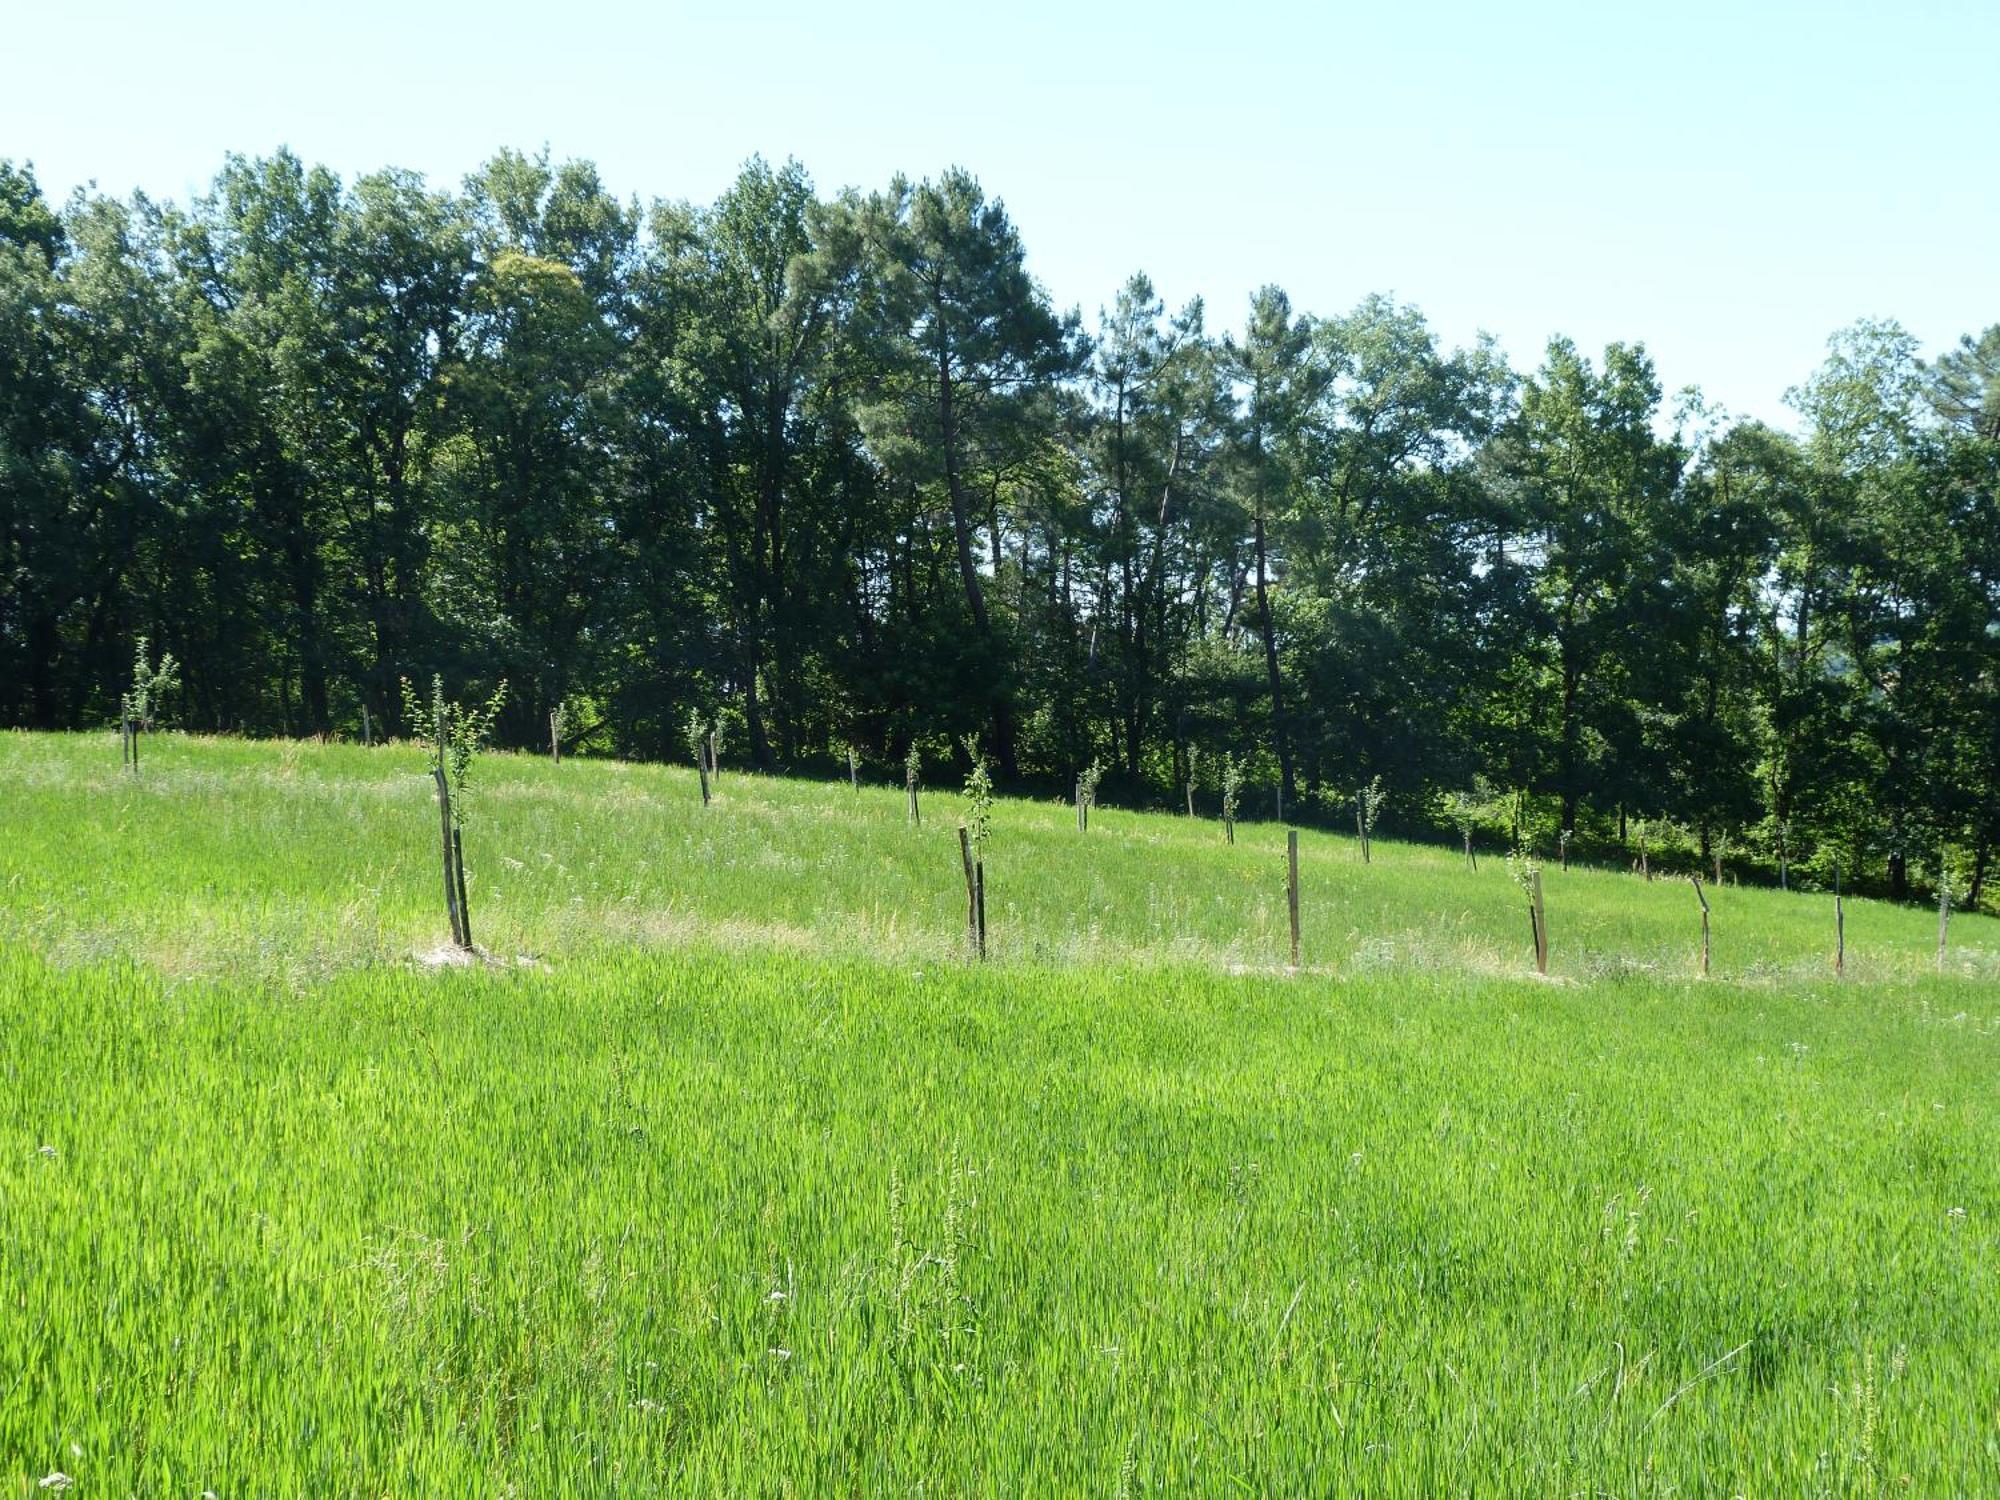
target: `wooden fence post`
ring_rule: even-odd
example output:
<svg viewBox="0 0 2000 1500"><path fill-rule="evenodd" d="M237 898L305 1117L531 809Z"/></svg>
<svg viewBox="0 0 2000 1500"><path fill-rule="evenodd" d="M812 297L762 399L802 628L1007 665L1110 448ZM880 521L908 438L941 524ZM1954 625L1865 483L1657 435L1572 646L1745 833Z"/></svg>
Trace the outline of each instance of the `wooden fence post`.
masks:
<svg viewBox="0 0 2000 1500"><path fill-rule="evenodd" d="M1076 781L1074 790L1075 812L1078 831L1082 832L1086 826L1081 776Z"/></svg>
<svg viewBox="0 0 2000 1500"><path fill-rule="evenodd" d="M858 759L853 748L849 746L848 755L851 789L854 793L858 795Z"/></svg>
<svg viewBox="0 0 2000 1500"><path fill-rule="evenodd" d="M369 709L366 703L363 703L361 708L364 748L372 747L372 723Z"/></svg>
<svg viewBox="0 0 2000 1500"><path fill-rule="evenodd" d="M1233 816L1225 815L1224 821L1226 842L1232 846L1235 842L1235 820Z"/></svg>
<svg viewBox="0 0 2000 1500"><path fill-rule="evenodd" d="M908 800L908 822L919 827L921 821L917 782L914 772L906 769L906 789Z"/></svg>
<svg viewBox="0 0 2000 1500"><path fill-rule="evenodd" d="M705 757L698 757L698 771L702 803L705 808L710 804L711 797L709 771Z"/></svg>
<svg viewBox="0 0 2000 1500"><path fill-rule="evenodd" d="M1358 845L1365 865L1370 862L1367 831L1361 794L1357 794L1355 801L1355 813Z"/></svg>
<svg viewBox="0 0 2000 1500"><path fill-rule="evenodd" d="M552 763L560 764L560 748L559 711L552 709L549 715L550 745L551 747Z"/></svg>
<svg viewBox="0 0 2000 1500"><path fill-rule="evenodd" d="M1287 891L1290 927L1290 966L1296 970L1300 961L1300 908L1298 866L1298 834L1296 830L1287 830Z"/></svg>
<svg viewBox="0 0 2000 1500"><path fill-rule="evenodd" d="M1711 943L1710 924L1710 907L1698 875L1690 875L1689 878L1699 902L1701 911L1701 973L1706 978L1710 972Z"/></svg>

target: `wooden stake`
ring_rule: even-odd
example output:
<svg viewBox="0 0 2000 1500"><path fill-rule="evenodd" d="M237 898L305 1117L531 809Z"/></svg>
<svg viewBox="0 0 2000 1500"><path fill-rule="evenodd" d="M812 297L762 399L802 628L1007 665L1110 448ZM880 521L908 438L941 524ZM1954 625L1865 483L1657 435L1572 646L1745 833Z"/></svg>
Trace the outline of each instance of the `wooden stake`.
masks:
<svg viewBox="0 0 2000 1500"><path fill-rule="evenodd" d="M917 783L914 772L906 771L906 788L908 800L908 820L911 824L920 826L920 812Z"/></svg>
<svg viewBox="0 0 2000 1500"><path fill-rule="evenodd" d="M1235 819L1231 817L1224 817L1226 842L1232 846L1235 842Z"/></svg>
<svg viewBox="0 0 2000 1500"><path fill-rule="evenodd" d="M134 773L138 773L140 758L140 743L139 739L140 731L139 721L135 718L128 718L128 731L130 743L131 758L131 767Z"/></svg>
<svg viewBox="0 0 2000 1500"><path fill-rule="evenodd" d="M1355 806L1356 817L1357 837L1364 864L1370 863L1369 835L1365 819L1362 798L1357 794Z"/></svg>
<svg viewBox="0 0 2000 1500"><path fill-rule="evenodd" d="M1531 875L1532 916L1538 973L1545 976L1548 971L1548 939L1540 871L1536 869Z"/></svg>
<svg viewBox="0 0 2000 1500"><path fill-rule="evenodd" d="M698 759L698 770L702 803L705 808L710 804L711 797L709 771L704 759Z"/></svg>
<svg viewBox="0 0 2000 1500"><path fill-rule="evenodd" d="M1477 865L1470 832L1469 830L1462 830L1465 855L1472 871L1476 873Z"/></svg>
<svg viewBox="0 0 2000 1500"><path fill-rule="evenodd" d="M708 738L709 754L709 766L711 775L719 777L719 731L712 729Z"/></svg>
<svg viewBox="0 0 2000 1500"><path fill-rule="evenodd" d="M469 950L474 947L469 918L469 902L467 896L462 847L462 829L454 825L452 832L452 850L462 946Z"/></svg>
<svg viewBox="0 0 2000 1500"><path fill-rule="evenodd" d="M1296 970L1300 961L1300 910L1298 864L1298 834L1296 830L1287 830L1287 891L1290 927L1290 966Z"/></svg>
<svg viewBox="0 0 2000 1500"><path fill-rule="evenodd" d="M1700 904L1701 914L1701 973L1706 978L1710 972L1711 943L1710 924L1710 909L1699 876L1690 874L1689 879Z"/></svg>
<svg viewBox="0 0 2000 1500"><path fill-rule="evenodd" d="M976 861L974 865L974 907L976 922L976 945L978 958L983 962L987 956L987 929L983 861Z"/></svg>
<svg viewBox="0 0 2000 1500"><path fill-rule="evenodd" d="M454 943L461 947L467 946L460 912L455 875L454 846L449 785L443 766L435 763L433 769L441 822L441 859L445 901Z"/></svg>
<svg viewBox="0 0 2000 1500"><path fill-rule="evenodd" d="M858 760L855 752L851 746L848 752L851 790L858 795Z"/></svg>
<svg viewBox="0 0 2000 1500"><path fill-rule="evenodd" d="M1187 815L1192 819L1195 815L1195 807L1194 803L1195 783L1191 778L1186 784L1186 793Z"/></svg>
<svg viewBox="0 0 2000 1500"><path fill-rule="evenodd" d="M1836 945L1835 960L1836 976L1844 975L1844 905L1841 890L1840 867L1836 864L1834 868Z"/></svg>
<svg viewBox="0 0 2000 1500"><path fill-rule="evenodd" d="M1939 870L1939 914L1936 965L1941 975L1945 970L1947 946L1947 931L1950 912L1950 891L1947 862L1948 848L1941 847Z"/></svg>
<svg viewBox="0 0 2000 1500"><path fill-rule="evenodd" d="M968 831L962 824L958 831L959 844L968 900L968 942L976 953L979 949L979 925L978 894L974 862L972 858Z"/></svg>
<svg viewBox="0 0 2000 1500"><path fill-rule="evenodd" d="M1075 783L1074 792L1075 812L1078 831L1082 832L1085 827L1085 817L1081 777Z"/></svg>
<svg viewBox="0 0 2000 1500"><path fill-rule="evenodd" d="M552 759L555 764L560 764L560 738L558 724L558 717L559 711L551 709L549 716L550 740Z"/></svg>
<svg viewBox="0 0 2000 1500"><path fill-rule="evenodd" d="M372 723L368 706L364 703L361 709L364 747L372 747Z"/></svg>

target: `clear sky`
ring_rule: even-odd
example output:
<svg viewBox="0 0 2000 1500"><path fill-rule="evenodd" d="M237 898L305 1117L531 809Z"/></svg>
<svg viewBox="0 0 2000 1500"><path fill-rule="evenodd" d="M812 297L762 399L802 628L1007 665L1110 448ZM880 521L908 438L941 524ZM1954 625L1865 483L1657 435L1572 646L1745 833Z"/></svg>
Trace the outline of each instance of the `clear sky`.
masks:
<svg viewBox="0 0 2000 1500"><path fill-rule="evenodd" d="M2000 319L2000 0L1515 3L1085 3L695 5L618 0L73 3L9 0L0 91L0 155L33 160L52 197L83 183L182 198L202 188L228 150L263 153L283 144L346 175L393 164L453 182L502 144L594 159L621 196L711 199L750 153L801 159L825 191L963 163L1008 204L1053 297L1092 316L1133 269L1147 270L1171 305L1199 293L1215 326L1236 326L1253 287L1275 281L1304 309L1338 312L1375 290L1417 303L1449 342L1489 329L1523 366L1559 331L1594 349L1610 339L1644 340L1669 390L1694 382L1731 411L1784 421L1783 392L1816 365L1829 332L1859 317L1898 317L1932 351Z"/></svg>

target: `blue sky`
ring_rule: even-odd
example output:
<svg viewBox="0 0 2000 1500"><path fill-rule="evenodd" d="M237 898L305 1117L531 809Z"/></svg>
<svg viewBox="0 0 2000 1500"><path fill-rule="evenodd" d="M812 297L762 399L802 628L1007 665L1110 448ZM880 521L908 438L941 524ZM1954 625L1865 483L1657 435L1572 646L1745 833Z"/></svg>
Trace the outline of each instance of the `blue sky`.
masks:
<svg viewBox="0 0 2000 1500"><path fill-rule="evenodd" d="M393 163L453 182L502 144L594 159L621 196L709 199L751 152L800 158L825 190L963 163L1008 203L1028 242L1032 267L1060 303L1094 313L1134 268L1148 271L1170 303L1203 295L1213 326L1235 326L1254 286L1277 281L1302 308L1337 312L1376 290L1416 303L1454 343L1489 329L1522 366L1558 331L1593 349L1614 338L1646 342L1670 391L1692 381L1733 412L1784 421L1783 392L1814 367L1830 331L1859 317L1898 317L1931 350L2000 319L2000 187L1990 159L2000 112L2000 0L1863 4L1281 4L934 4L697 6L674 3L353 3L21 4L4 23L10 57L0 98L0 155L32 159L52 196L93 179L103 190L184 197L203 186L226 152L291 148L346 175Z"/></svg>

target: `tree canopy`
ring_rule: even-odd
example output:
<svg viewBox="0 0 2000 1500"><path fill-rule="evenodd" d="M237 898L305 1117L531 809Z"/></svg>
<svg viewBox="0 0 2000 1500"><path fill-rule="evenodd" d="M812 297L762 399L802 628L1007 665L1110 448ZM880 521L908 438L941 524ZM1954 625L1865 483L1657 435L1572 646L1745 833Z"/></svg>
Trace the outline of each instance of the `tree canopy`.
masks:
<svg viewBox="0 0 2000 1500"><path fill-rule="evenodd" d="M1440 827L1477 785L1521 841L1615 848L1640 818L1802 879L1845 878L1905 895L1951 859L1982 890L2000 834L2000 324L1970 333L1933 363L1891 322L1842 329L1793 395L1796 435L1710 410L1693 391L1667 396L1641 343L1584 351L1557 337L1533 370L1512 371L1489 343L1446 349L1416 309L1383 297L1316 314L1263 287L1230 334L1135 273L1091 322L1051 304L1006 207L965 170L823 198L800 166L753 160L716 204L621 202L589 164L503 151L454 190L390 169L347 181L284 153L226 160L209 189L185 205L84 194L51 206L29 168L0 161L0 724L52 728L102 725L116 713L142 636L180 660L179 719L197 730L296 735L408 730L397 684L440 677L466 695L511 683L496 739L538 744L556 704L571 704L583 749L670 756L691 713L726 721L725 740L762 769L960 759L972 735L1007 782L1063 788L1101 761L1107 796L1162 800L1235 768L1244 811L1336 816L1379 777L1391 825Z"/></svg>

